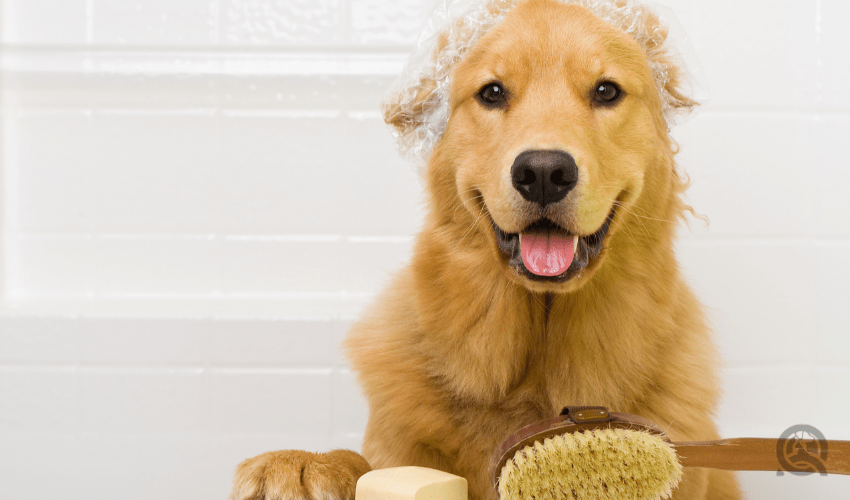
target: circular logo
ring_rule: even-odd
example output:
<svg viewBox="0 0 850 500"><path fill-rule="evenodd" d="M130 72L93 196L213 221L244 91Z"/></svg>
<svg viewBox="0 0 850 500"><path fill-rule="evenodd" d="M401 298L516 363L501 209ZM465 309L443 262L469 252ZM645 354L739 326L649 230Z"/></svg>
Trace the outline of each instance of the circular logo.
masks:
<svg viewBox="0 0 850 500"><path fill-rule="evenodd" d="M782 470L795 475L809 475L816 472L826 476L826 463L828 451L826 438L819 430L812 426L800 424L790 427L783 432L777 443L776 455Z"/></svg>

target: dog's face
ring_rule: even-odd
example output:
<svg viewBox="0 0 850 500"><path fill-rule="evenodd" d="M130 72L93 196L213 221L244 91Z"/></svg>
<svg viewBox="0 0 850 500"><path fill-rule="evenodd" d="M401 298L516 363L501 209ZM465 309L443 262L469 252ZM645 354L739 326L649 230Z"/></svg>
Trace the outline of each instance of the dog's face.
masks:
<svg viewBox="0 0 850 500"><path fill-rule="evenodd" d="M429 164L432 193L447 209L460 200L474 230L487 234L494 260L512 280L532 290L564 292L575 290L588 281L605 259L614 234L620 230L626 215L643 209L637 205L648 182L658 182L658 176L648 174L659 165L660 151L670 149L658 91L644 50L630 36L595 16L589 9L552 0L528 0L515 5L500 24L478 40L452 72L450 120Z"/></svg>

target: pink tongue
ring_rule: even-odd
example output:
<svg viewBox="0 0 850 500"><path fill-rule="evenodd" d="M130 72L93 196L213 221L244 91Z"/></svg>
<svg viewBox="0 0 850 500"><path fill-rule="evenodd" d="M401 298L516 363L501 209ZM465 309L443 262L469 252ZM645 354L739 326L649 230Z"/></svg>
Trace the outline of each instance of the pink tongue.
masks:
<svg viewBox="0 0 850 500"><path fill-rule="evenodd" d="M542 276L556 276L565 272L572 262L574 255L574 237L567 238L550 232L546 234L520 234L521 257L526 268L534 274Z"/></svg>

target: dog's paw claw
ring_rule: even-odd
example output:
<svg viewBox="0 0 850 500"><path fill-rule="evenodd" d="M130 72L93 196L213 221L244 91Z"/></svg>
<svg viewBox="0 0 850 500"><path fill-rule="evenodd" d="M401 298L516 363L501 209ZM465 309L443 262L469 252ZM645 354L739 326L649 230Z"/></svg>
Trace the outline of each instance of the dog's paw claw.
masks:
<svg viewBox="0 0 850 500"><path fill-rule="evenodd" d="M371 469L365 459L357 453L347 450L336 450L326 453L316 453L294 450L285 450L265 453L241 462L237 468L230 500L354 500L356 484L359 477Z"/></svg>

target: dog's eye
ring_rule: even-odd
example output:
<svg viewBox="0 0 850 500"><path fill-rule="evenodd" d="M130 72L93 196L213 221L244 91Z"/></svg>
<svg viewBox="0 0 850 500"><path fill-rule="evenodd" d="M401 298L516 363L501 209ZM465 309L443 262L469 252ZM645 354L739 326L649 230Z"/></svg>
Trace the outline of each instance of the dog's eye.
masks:
<svg viewBox="0 0 850 500"><path fill-rule="evenodd" d="M501 107L507 102L507 92L500 83L489 83L482 88L479 92L478 95L479 100L486 106L491 107Z"/></svg>
<svg viewBox="0 0 850 500"><path fill-rule="evenodd" d="M594 94L593 99L601 104L606 104L604 105L612 104L620 98L621 94L621 89L614 83L609 81L605 81L597 84Z"/></svg>

